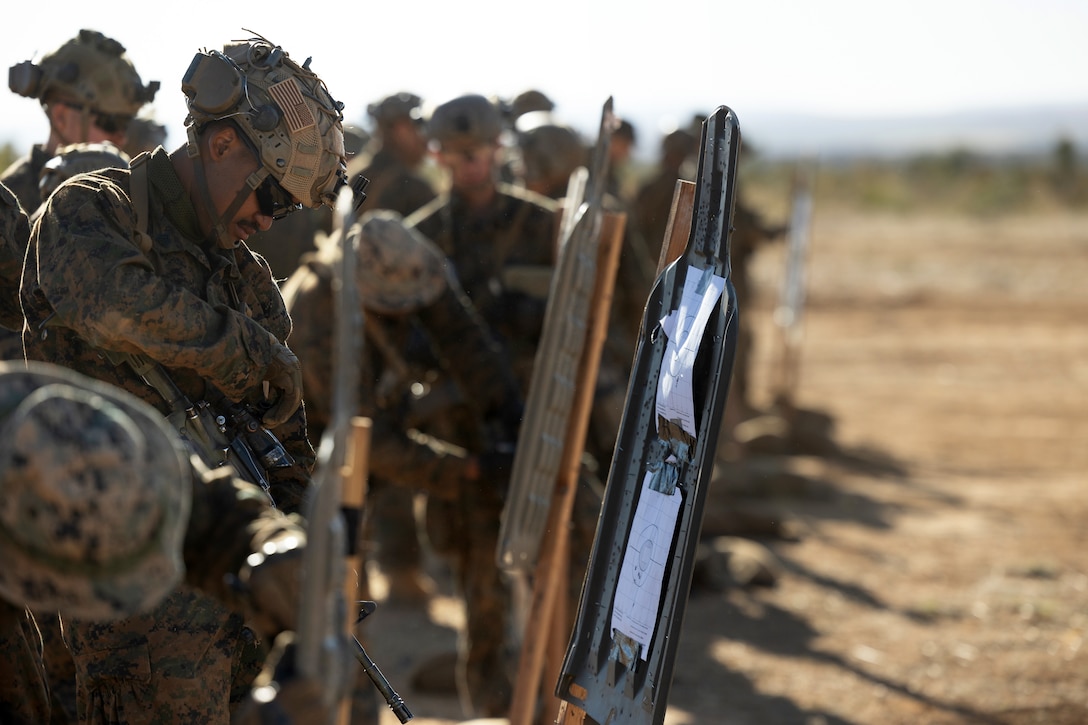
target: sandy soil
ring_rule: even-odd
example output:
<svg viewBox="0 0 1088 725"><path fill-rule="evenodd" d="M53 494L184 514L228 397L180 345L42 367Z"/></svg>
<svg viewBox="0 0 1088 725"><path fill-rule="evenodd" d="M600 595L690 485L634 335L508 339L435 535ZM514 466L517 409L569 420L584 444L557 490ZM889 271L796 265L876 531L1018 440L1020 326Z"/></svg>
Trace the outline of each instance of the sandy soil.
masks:
<svg viewBox="0 0 1088 725"><path fill-rule="evenodd" d="M712 493L714 502L784 526L793 536L762 539L781 567L774 587L692 590L665 720L667 725L988 723L1070 725L1088 722L1088 526L1088 489L1084 481L1088 452L1088 215L1051 215L994 220L953 217L880 217L816 208L797 405L831 415L837 454L752 457L725 472ZM368 650L423 725L447 725L465 720L455 699L415 694L409 686L410 670L427 655L452 648L460 613L456 600L440 595L426 612L386 608L368 637ZM782 248L761 250L753 270L758 298L748 306L758 334L754 375L757 403L769 404L778 337L770 316L782 267ZM730 481L745 466L776 474ZM397 721L384 711L382 725Z"/></svg>

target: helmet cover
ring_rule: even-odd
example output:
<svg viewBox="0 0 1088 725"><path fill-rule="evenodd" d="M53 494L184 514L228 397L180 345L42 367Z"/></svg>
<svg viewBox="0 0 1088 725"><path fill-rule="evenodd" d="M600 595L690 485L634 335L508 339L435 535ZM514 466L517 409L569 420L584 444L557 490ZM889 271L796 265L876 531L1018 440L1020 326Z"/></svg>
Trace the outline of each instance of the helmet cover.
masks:
<svg viewBox="0 0 1088 725"><path fill-rule="evenodd" d="M185 124L198 130L211 121L231 119L255 149L264 168L285 190L307 207L334 206L339 186L346 181L346 156L342 123L342 103L333 99L321 79L309 69L309 58L300 66L279 47L260 37L225 45L222 51L198 52L183 79L182 89L187 98L188 116Z"/></svg>
<svg viewBox="0 0 1088 725"><path fill-rule="evenodd" d="M23 61L9 69L9 87L13 92L45 102L57 99L80 105L93 112L131 118L135 116L144 105L152 101L160 85L156 80L144 85L123 45L97 31L84 29L76 36L42 57L38 63Z"/></svg>
<svg viewBox="0 0 1088 725"><path fill-rule="evenodd" d="M191 504L192 474L181 441L158 411L123 390L48 363L0 363L0 560L0 596L39 611L57 611L77 619L106 620L130 615L153 607L176 586L184 572L181 550Z"/></svg>

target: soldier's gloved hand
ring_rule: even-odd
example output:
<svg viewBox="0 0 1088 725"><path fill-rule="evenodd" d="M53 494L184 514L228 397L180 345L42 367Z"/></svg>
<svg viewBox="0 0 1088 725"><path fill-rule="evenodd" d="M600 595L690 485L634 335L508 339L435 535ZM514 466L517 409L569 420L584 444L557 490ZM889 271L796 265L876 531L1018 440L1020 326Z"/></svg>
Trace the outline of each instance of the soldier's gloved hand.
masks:
<svg viewBox="0 0 1088 725"><path fill-rule="evenodd" d="M298 610L301 594L301 573L305 535L301 530L287 528L265 537L255 552L248 557L239 578L249 599L248 604L253 625L264 636L274 636L283 631L298 628ZM258 533L257 540L262 538Z"/></svg>
<svg viewBox="0 0 1088 725"><path fill-rule="evenodd" d="M269 428L274 428L286 422L301 404L303 395L301 365L297 357L285 344L275 342L272 350L273 358L264 375L264 381L278 393L274 398L272 406L262 417L263 424Z"/></svg>

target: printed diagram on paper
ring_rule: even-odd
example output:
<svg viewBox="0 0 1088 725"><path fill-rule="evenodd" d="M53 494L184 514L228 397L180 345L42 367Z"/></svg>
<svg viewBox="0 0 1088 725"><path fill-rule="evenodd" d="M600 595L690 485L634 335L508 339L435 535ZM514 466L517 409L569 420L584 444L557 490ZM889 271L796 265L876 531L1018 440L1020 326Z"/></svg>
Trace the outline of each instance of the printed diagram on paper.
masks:
<svg viewBox="0 0 1088 725"><path fill-rule="evenodd" d="M675 487L671 495L657 492L649 488L653 473L647 472L644 478L617 584L611 622L612 629L617 630L641 644L641 658L645 661L658 619L661 593L667 563L682 500L680 489Z"/></svg>
<svg viewBox="0 0 1088 725"><path fill-rule="evenodd" d="M706 272L699 274L692 268L686 276L680 306L661 321L661 327L668 339L661 366L656 399L656 412L662 418L680 423L682 429L694 438L696 433L695 407L692 374L701 339L711 314L724 290L725 278Z"/></svg>

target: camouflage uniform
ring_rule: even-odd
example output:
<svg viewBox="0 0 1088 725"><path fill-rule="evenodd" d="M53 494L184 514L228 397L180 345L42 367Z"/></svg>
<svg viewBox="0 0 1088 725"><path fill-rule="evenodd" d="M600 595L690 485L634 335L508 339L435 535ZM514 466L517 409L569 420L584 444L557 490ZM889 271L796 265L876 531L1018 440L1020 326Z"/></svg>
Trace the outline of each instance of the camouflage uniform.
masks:
<svg viewBox="0 0 1088 725"><path fill-rule="evenodd" d="M373 242L376 221L397 219L393 214L367 215L350 230L349 239L358 239L361 295L366 323L366 340L360 362L359 414L374 419L368 469L376 477L443 498L453 498L463 474L464 452L432 438L407 434L412 425L412 384L421 382L419 360L410 357L413 340L423 340L427 354L421 359L428 365L437 359L450 374L461 393L485 414L495 416L517 407L518 393L506 362L479 316L445 270L441 256L428 241L417 236L409 242L395 242L385 248L402 254L394 260ZM321 252L305 257L302 265L284 286L284 298L295 326L290 340L302 363L308 427L316 438L331 421L334 326L333 266L338 263L337 243L332 239ZM420 265L402 257L431 257ZM403 253L408 244L421 246L423 251ZM399 288L394 294L376 287Z"/></svg>
<svg viewBox="0 0 1088 725"><path fill-rule="evenodd" d="M364 151L349 164L348 175L354 179L358 174L368 179L367 198L362 207L363 210L385 209L394 211L405 217L433 199L436 193L431 182L419 173L419 165L426 155L426 140L420 129L422 122L422 100L414 94L402 92L387 97L368 106L368 114L374 119L378 132Z"/></svg>
<svg viewBox="0 0 1088 725"><path fill-rule="evenodd" d="M387 209L396 211L402 215L408 215L433 199L437 195L430 182L418 173L400 162L388 148L381 148L375 152L360 174L370 181L367 190L367 199L362 208L366 210L377 209Z"/></svg>
<svg viewBox="0 0 1088 725"><path fill-rule="evenodd" d="M155 246L147 251L137 246L127 170L115 170L81 177L82 181L65 184L51 199L33 238L25 271L23 304L31 323L24 337L28 359L56 362L117 385L167 412L162 399L127 367L111 365L100 351L143 351L166 366L176 382L194 401L206 397L208 381L235 401L251 394L271 360L273 341L287 339L291 324L268 270L244 246L224 251L208 244L197 230L196 215L164 151L160 149L148 159L151 191L150 234ZM67 635L79 672L80 696L90 697L80 717L133 717L132 722L179 717L226 719L226 703L243 693L230 691L234 651L256 646L243 638L242 619L202 593L180 588L153 612L105 625L73 621ZM304 415L301 409L277 433L297 462L312 466L313 452L306 437ZM298 480L274 481L274 498L288 511L300 504L304 483ZM150 710L152 700L162 709Z"/></svg>
<svg viewBox="0 0 1088 725"><path fill-rule="evenodd" d="M425 381L425 370L411 350L421 351L426 365L437 360L455 382L454 401L472 400L474 414L467 419L476 426L482 417L510 420L521 413L517 385L497 347L471 305L447 275L444 260L430 242L403 229L395 212L369 213L348 235L358 247L358 280L366 323L366 339L359 365L359 413L373 420L368 460L369 484L367 518L379 547L376 557L390 574L416 564L416 557L398 547L405 537L381 530L402 523L381 520L389 510L376 510L371 503L372 494L386 490L416 491L449 502L450 509L460 511L472 502L496 502L501 481L495 481L487 465L479 466L469 456L487 454L478 448L469 450L415 430L412 387ZM318 253L308 257L284 286L284 294L296 328L290 342L301 358L309 424L316 434L331 422L335 296L332 286L334 266L340 262L336 238L327 242ZM484 596L467 583L470 571L493 570L496 539L462 531L463 540L475 543L455 553L452 563L466 598L470 636L477 645L472 651L480 660L497 653L479 646L495 639L479 635L506 621L493 591ZM482 469L479 481L468 481L473 464Z"/></svg>
<svg viewBox="0 0 1088 725"><path fill-rule="evenodd" d="M41 641L36 624L30 612L21 605L0 598L0 694L0 722L13 725L39 725L50 722L50 699L41 657Z"/></svg>
<svg viewBox="0 0 1088 725"><path fill-rule="evenodd" d="M21 606L0 600L0 722L27 723L41 723L49 721L51 688L47 685L42 656L42 638L34 617ZM30 233L28 219L17 198L8 187L0 182L0 296L0 360L22 360L22 317L18 294L22 263ZM66 656L67 651L60 639L55 616L47 615L50 619L41 623L53 651ZM61 667L61 676L51 675L50 681L70 681L71 667ZM57 657L62 663L65 657ZM60 708L59 700L54 706Z"/></svg>
<svg viewBox="0 0 1088 725"><path fill-rule="evenodd" d="M510 355L523 391L527 391L536 347L542 328L550 271L554 264L558 220L555 202L541 195L511 185L499 184L493 201L485 211L474 214L455 192L446 192L404 220L437 244L450 261L457 278L472 304ZM536 284L523 285L516 279L523 270L541 278Z"/></svg>
<svg viewBox="0 0 1088 725"><path fill-rule="evenodd" d="M254 486L236 479L227 467L209 473L195 456L189 460L180 440L155 410L115 388L50 364L0 364L0 526L5 567L0 574L0 637L6 656L0 659L0 722L50 722L49 690L41 664L41 645L31 614L22 612L22 604L101 622L147 609L171 591L184 572L188 585L198 587L249 614L270 636L297 621L299 548L306 536L296 523L269 506L266 495ZM278 553L256 561L251 555L271 545ZM229 581L246 582L247 596Z"/></svg>

